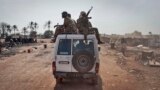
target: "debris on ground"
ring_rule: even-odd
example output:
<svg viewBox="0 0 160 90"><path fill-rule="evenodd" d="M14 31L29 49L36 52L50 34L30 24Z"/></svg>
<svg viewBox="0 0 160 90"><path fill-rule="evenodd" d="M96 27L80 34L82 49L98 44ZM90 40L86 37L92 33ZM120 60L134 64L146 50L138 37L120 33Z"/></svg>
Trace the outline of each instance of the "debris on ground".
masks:
<svg viewBox="0 0 160 90"><path fill-rule="evenodd" d="M123 54L121 53L117 53L117 62L116 60L117 64L122 65L126 65L126 60Z"/></svg>
<svg viewBox="0 0 160 90"><path fill-rule="evenodd" d="M8 49L3 49L3 50L0 55L0 59L2 57L9 57L11 55L15 55L17 52L16 48L10 48Z"/></svg>
<svg viewBox="0 0 160 90"><path fill-rule="evenodd" d="M131 69L129 70L128 71L128 72L136 76L137 80L144 80L145 78L141 70L137 69Z"/></svg>

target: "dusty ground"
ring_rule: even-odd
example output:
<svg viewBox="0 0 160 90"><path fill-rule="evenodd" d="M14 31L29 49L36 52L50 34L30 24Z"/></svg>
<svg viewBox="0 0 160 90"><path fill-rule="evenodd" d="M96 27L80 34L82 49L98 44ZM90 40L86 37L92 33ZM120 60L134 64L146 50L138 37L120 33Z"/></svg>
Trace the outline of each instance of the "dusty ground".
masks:
<svg viewBox="0 0 160 90"><path fill-rule="evenodd" d="M34 49L32 45L19 47L19 52L18 54L7 57L0 58L0 90L160 90L160 68L158 67L153 67L145 66L134 60L135 55L129 54L128 53L128 57L124 57L124 59L120 58L117 54L118 52L114 50L107 49L106 45L101 45L100 60L100 64L99 81L97 86L92 86L89 82L88 80L65 80L63 84L61 85L56 85L55 80L52 74L51 66L53 51L53 44L51 43L47 43L49 48L45 49L43 47L44 42L43 44L33 45L38 47L38 49ZM28 49L28 48L33 49L31 53L22 52Z"/></svg>

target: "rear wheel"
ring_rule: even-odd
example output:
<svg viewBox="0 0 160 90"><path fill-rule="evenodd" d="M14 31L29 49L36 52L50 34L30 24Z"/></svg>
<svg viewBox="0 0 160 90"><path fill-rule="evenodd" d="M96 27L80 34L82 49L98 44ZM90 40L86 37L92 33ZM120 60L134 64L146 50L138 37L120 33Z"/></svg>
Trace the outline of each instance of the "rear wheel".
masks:
<svg viewBox="0 0 160 90"><path fill-rule="evenodd" d="M94 78L92 78L91 81L92 85L97 85L98 83L98 78L96 77Z"/></svg>
<svg viewBox="0 0 160 90"><path fill-rule="evenodd" d="M63 78L56 78L56 84L62 84Z"/></svg>

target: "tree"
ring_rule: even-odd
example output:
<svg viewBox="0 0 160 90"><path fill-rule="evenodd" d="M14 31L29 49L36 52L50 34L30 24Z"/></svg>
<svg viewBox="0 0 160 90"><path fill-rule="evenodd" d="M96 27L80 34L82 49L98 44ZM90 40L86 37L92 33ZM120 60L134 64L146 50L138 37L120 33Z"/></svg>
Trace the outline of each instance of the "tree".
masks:
<svg viewBox="0 0 160 90"><path fill-rule="evenodd" d="M44 33L44 38L51 38L52 35L53 37L53 31L49 30L46 30Z"/></svg>
<svg viewBox="0 0 160 90"><path fill-rule="evenodd" d="M35 31L31 31L30 34L31 39L32 38L36 38L36 36L37 32Z"/></svg>
<svg viewBox="0 0 160 90"><path fill-rule="evenodd" d="M14 34L15 36L15 31L18 31L18 29L17 25L13 25Z"/></svg>
<svg viewBox="0 0 160 90"><path fill-rule="evenodd" d="M34 25L34 29L36 33L35 37L36 35L35 39L36 37L36 43L37 41L37 33L36 29L38 28L38 25L35 21Z"/></svg>
<svg viewBox="0 0 160 90"><path fill-rule="evenodd" d="M7 23L3 22L1 24L0 22L1 33L2 31L2 36L0 37L4 37L5 35L6 30L7 26Z"/></svg>
<svg viewBox="0 0 160 90"><path fill-rule="evenodd" d="M152 32L149 32L149 35L152 35Z"/></svg>
<svg viewBox="0 0 160 90"><path fill-rule="evenodd" d="M48 27L48 30L50 30L51 24L52 22L50 20L46 22L48 23L45 24L45 27Z"/></svg>
<svg viewBox="0 0 160 90"><path fill-rule="evenodd" d="M23 27L22 31L24 35L25 37L27 32L28 34L28 32L26 27Z"/></svg>
<svg viewBox="0 0 160 90"><path fill-rule="evenodd" d="M34 31L35 29L35 32L38 27L38 23L35 22L34 25Z"/></svg>
<svg viewBox="0 0 160 90"><path fill-rule="evenodd" d="M10 25L7 25L7 31L8 33L9 31L10 35L12 30Z"/></svg>
<svg viewBox="0 0 160 90"><path fill-rule="evenodd" d="M29 24L29 26L28 26L31 30L32 32L34 29L34 22L32 20Z"/></svg>

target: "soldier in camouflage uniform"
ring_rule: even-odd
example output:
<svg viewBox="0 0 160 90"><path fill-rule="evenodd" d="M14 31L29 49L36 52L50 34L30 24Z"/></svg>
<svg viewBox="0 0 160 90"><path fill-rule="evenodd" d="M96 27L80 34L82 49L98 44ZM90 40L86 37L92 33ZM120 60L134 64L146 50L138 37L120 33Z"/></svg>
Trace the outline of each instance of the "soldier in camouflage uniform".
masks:
<svg viewBox="0 0 160 90"><path fill-rule="evenodd" d="M65 29L65 33L76 33L77 32L77 28L75 23L72 19L68 17L68 13L65 11L63 12L62 13L62 18L64 18L64 24L63 25Z"/></svg>
<svg viewBox="0 0 160 90"><path fill-rule="evenodd" d="M56 28L55 31L54 38L53 42L55 42L58 35L62 33L64 33L64 29L63 25L58 25L58 24L53 27Z"/></svg>
<svg viewBox="0 0 160 90"><path fill-rule="evenodd" d="M68 17L73 21L75 25L78 25L77 24L75 20L71 18L71 14L68 13ZM77 26L75 27L77 28L76 33L78 33L78 30Z"/></svg>
<svg viewBox="0 0 160 90"><path fill-rule="evenodd" d="M87 39L87 35L90 33L95 33L97 39L99 44L103 43L100 41L100 38L99 33L97 28L92 27L92 25L89 21L88 18L89 20L88 13L86 14L83 10L80 14L79 19L77 21L77 26L79 30L79 33L84 34L84 39L86 40Z"/></svg>
<svg viewBox="0 0 160 90"><path fill-rule="evenodd" d="M95 33L95 35L98 41L98 44L102 44L103 43L100 39L100 35L99 34L98 28L94 27L93 28L91 22L89 22L89 33Z"/></svg>
<svg viewBox="0 0 160 90"><path fill-rule="evenodd" d="M84 39L87 40L87 37L89 29L89 23L87 15L83 10L80 14L79 19L77 19L77 26L79 30L80 35L81 34L84 34Z"/></svg>

